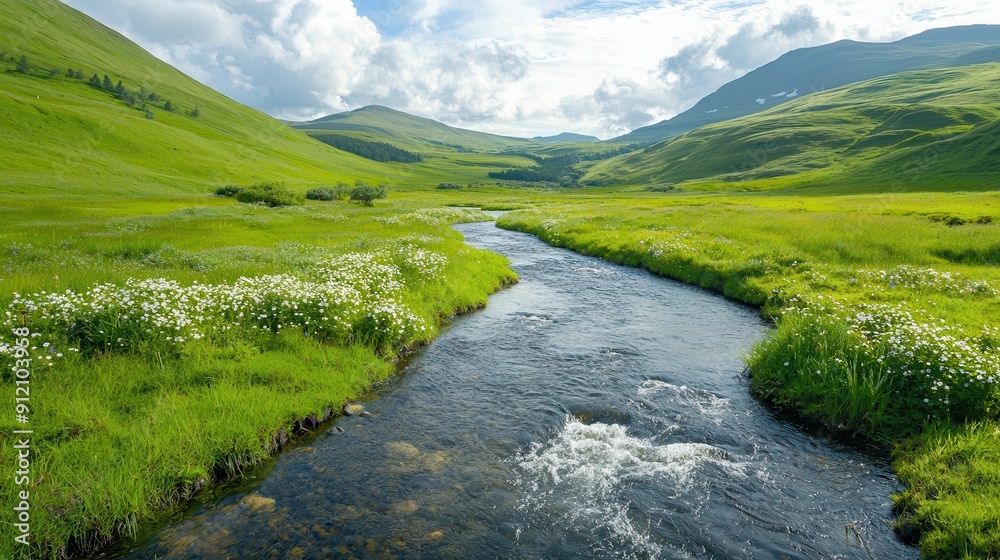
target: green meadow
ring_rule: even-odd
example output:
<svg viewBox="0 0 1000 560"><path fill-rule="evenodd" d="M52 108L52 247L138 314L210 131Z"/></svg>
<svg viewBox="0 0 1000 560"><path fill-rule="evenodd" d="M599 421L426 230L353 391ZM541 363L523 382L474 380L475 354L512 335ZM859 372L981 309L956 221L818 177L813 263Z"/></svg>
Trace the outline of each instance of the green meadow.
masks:
<svg viewBox="0 0 1000 560"><path fill-rule="evenodd" d="M0 233L6 266L0 283L7 330L24 326L30 330L31 411L33 552L42 558L85 553L134 528L139 521L267 458L297 433L306 432L394 372L394 359L408 348L425 343L452 314L485 305L487 294L516 279L503 257L469 248L449 225L457 221L489 219L476 211L456 209L423 210L399 203L370 208L338 202L282 209L264 208L206 195L171 199L88 201L88 207L71 212L59 199L22 204L5 197L8 216ZM210 309L190 309L184 321L177 320L188 290L215 285L228 295L243 290L247 296ZM15 556L14 527L2 525L3 557ZM141 281L154 286L127 291L141 306L106 288ZM16 506L13 478L4 477L4 508ZM350 270L329 286L322 285L326 261L334 272ZM0 453L11 456L15 442L9 436L0 441ZM4 337L5 372L13 363L9 337ZM21 428L9 414L2 422L5 434ZM78 306L61 299L69 292L84 299ZM205 291L190 296L205 307ZM246 286L246 279L261 279L264 286ZM328 291L351 288L339 299ZM59 310L69 310L69 319L58 318Z"/></svg>
<svg viewBox="0 0 1000 560"><path fill-rule="evenodd" d="M0 556L57 558L91 553L150 517L267 458L394 373L398 357L431 340L451 315L485 305L488 295L517 279L504 258L468 247L450 224L491 219L478 209L511 210L498 225L534 234L549 243L693 284L761 309L777 328L746 357L752 392L789 413L890 452L906 489L894 498L900 536L918 544L926 558L1000 558L1000 271L1000 184L997 180L1000 65L995 63L894 74L810 95L757 114L706 126L618 157L580 162L581 182L565 189L489 179L489 172L537 165L529 156L593 156L624 144L546 143L466 131L379 107L290 126L230 100L154 58L122 36L54 0L0 0L0 212L0 321L0 380L13 396L18 368L30 368L31 546L16 546L17 527L0 523ZM388 185L389 197L368 208L341 200L268 208L212 195L217 187L274 181L297 193L356 181ZM381 163L334 148L309 136L330 133L389 144L422 155L420 163ZM10 414L1 418L0 457L10 468L20 422ZM22 485L10 474L2 479L2 507L11 511Z"/></svg>

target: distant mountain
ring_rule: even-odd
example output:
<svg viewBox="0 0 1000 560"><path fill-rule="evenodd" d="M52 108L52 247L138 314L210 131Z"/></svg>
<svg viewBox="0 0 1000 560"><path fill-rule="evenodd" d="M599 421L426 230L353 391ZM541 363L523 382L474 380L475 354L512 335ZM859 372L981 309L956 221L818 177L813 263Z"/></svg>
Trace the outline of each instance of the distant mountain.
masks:
<svg viewBox="0 0 1000 560"><path fill-rule="evenodd" d="M940 68L1000 61L1000 25L975 25L930 30L892 43L868 43L845 40L822 46L794 50L730 83L704 98L690 109L668 120L636 130L613 140L627 142L660 140L709 124L763 111L801 96L856 82L913 70Z"/></svg>
<svg viewBox="0 0 1000 560"><path fill-rule="evenodd" d="M997 189L1000 159L1000 62L958 67L907 72L860 82L791 101L763 112L703 126L645 149L591 166L583 181L590 184L635 184L708 180L735 184L756 180L756 188L767 184L760 181L794 176L820 185L837 174L840 184L850 184L861 190L889 184L895 190L966 188L974 190Z"/></svg>
<svg viewBox="0 0 1000 560"><path fill-rule="evenodd" d="M508 137L453 127L434 120L416 116L383 106L373 105L347 112L331 115L307 122L289 123L292 127L310 134L341 133L369 140L387 142L409 150L421 151L431 147L447 147L462 151L475 151L479 152L517 150L539 145L538 141L522 138Z"/></svg>
<svg viewBox="0 0 1000 560"><path fill-rule="evenodd" d="M534 139L539 141L548 143L565 142L601 142L599 138L592 136L566 132L564 132L557 135L544 137L535 137Z"/></svg>

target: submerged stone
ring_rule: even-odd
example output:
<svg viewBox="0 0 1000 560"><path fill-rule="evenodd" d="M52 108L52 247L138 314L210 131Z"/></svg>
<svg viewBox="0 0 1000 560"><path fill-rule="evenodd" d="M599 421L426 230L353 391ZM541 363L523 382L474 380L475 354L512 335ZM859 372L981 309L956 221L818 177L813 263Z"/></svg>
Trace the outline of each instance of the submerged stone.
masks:
<svg viewBox="0 0 1000 560"><path fill-rule="evenodd" d="M349 404L344 407L344 414L348 416L358 416L364 412L364 406L360 404Z"/></svg>

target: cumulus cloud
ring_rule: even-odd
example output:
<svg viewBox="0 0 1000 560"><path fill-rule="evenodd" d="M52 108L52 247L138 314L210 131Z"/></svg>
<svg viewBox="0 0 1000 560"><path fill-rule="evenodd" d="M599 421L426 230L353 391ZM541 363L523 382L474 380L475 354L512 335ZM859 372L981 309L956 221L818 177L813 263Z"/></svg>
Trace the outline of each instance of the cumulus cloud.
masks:
<svg viewBox="0 0 1000 560"><path fill-rule="evenodd" d="M891 40L937 26L1000 21L989 0L920 0L906 4L848 0L830 4L816 0L801 0L790 5L782 0L695 0L677 1L613 0L217 0L64 0L142 44L154 54L231 97L282 118L305 119L376 103L455 124L509 134L532 135L571 130L609 137L674 115L730 80L791 50L840 39Z"/></svg>

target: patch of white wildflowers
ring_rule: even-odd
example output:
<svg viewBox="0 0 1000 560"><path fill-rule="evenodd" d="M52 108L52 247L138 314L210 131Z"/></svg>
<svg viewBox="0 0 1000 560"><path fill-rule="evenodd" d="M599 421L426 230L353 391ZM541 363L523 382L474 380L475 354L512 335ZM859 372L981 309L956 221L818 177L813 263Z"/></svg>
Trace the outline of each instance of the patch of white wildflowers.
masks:
<svg viewBox="0 0 1000 560"><path fill-rule="evenodd" d="M65 347L107 349L133 348L145 342L177 344L238 329L248 332L279 332L293 328L321 338L364 341L376 344L398 344L426 332L429 326L402 302L408 284L439 278L447 264L446 255L413 246L399 246L374 252L345 254L321 261L302 275L283 274L240 278L232 284L194 284L186 286L166 278L130 279L124 285L98 284L82 292L46 292L15 294L4 315L4 334L28 318L34 330L42 336L47 348ZM0 337L0 356L12 354L11 344Z"/></svg>
<svg viewBox="0 0 1000 560"><path fill-rule="evenodd" d="M907 265L900 265L890 270L858 270L857 274L866 278L872 283L894 289L899 288L974 295L982 295L994 297L1000 296L1000 292L987 281L961 278L958 272L939 271L932 268L919 268Z"/></svg>
<svg viewBox="0 0 1000 560"><path fill-rule="evenodd" d="M981 337L970 337L942 319L931 319L903 305L861 304L846 305L829 297L806 302L795 297L795 307L787 308L786 313L798 314L817 326L805 331L823 334L833 323L846 323L850 332L859 338L861 352L867 355L869 363L883 367L892 380L897 396L905 401L904 405L933 418L941 418L950 416L977 417L996 413L1000 403L1000 357L991 346L996 340L996 329L985 326Z"/></svg>

